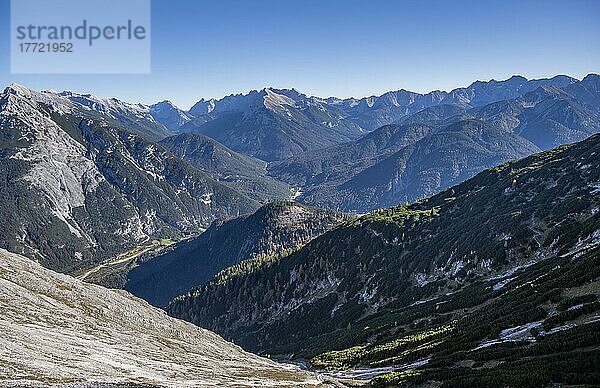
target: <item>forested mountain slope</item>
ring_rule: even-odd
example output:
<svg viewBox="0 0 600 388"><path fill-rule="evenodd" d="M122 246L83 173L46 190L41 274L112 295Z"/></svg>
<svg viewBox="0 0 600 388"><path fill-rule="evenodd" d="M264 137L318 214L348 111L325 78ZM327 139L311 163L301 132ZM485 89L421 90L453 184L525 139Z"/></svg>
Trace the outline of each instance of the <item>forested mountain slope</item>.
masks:
<svg viewBox="0 0 600 388"><path fill-rule="evenodd" d="M192 288L203 284L211 279L220 271L246 260L243 266L256 265L298 248L350 218L344 214L315 208L291 202L274 202L262 207L253 214L229 220L217 220L207 231L194 239L180 243L171 250L139 264L128 273L124 288L155 305L163 307L176 296L186 293Z"/></svg>
<svg viewBox="0 0 600 388"><path fill-rule="evenodd" d="M313 357L314 367L345 367L357 365L394 366L422 360L415 374L387 376L392 381L415 379L456 381L464 385L474 381L510 381L512 385L545 384L551 382L598 383L597 366L599 341L597 324L599 284L600 197L600 134L576 144L565 146L492 168L439 194L413 204L379 211L349 222L316 239L298 251L261 267L223 273L210 283L174 300L168 307L169 313L216 331L251 350L273 353L293 353L295 357ZM488 369L475 380L470 380L483 364ZM523 371L539 367L537 375ZM555 370L563 371L558 381Z"/></svg>
<svg viewBox="0 0 600 388"><path fill-rule="evenodd" d="M362 213L381 208L409 202L431 195L471 177L484 169L537 152L539 148L527 140L479 120L468 119L455 122L440 129L430 131L427 135L391 154L375 164L357 173L346 174L340 173L345 179L335 180L328 179L326 183L311 187L299 197L304 201L320 206L346 210Z"/></svg>
<svg viewBox="0 0 600 388"><path fill-rule="evenodd" d="M169 137L158 142L177 156L187 161L200 170L207 173L214 179L260 202L288 199L292 194L292 187L267 175L266 167L267 163L262 161L233 151L209 137L195 133L183 133L178 135Z"/></svg>

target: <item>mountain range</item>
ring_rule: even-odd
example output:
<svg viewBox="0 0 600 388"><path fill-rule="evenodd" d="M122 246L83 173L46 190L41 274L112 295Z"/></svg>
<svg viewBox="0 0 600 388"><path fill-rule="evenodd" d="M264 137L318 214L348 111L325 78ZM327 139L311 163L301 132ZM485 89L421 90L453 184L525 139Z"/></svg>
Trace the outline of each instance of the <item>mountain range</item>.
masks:
<svg viewBox="0 0 600 388"><path fill-rule="evenodd" d="M0 319L4 335L0 348L0 376L42 385L49 381L87 385L182 385L187 377L197 385L296 385L339 384L339 380L371 379L372 386L570 385L600 384L598 334L600 231L600 76L593 73L580 80L565 76L530 81L518 75L504 81L475 82L468 87L422 94L401 90L365 98L310 97L294 89L269 88L214 100L201 100L186 112L168 101L147 105L71 92L37 91L12 84L0 94L0 306L7 314ZM172 316L214 331L249 351L288 360L319 372L320 377L249 354L209 332L167 316L129 293L165 310ZM63 375L47 362L64 356ZM95 372L80 355L99 363ZM80 280L125 290L117 291L84 283Z"/></svg>
<svg viewBox="0 0 600 388"><path fill-rule="evenodd" d="M257 267L233 267L217 276L210 282L176 299L167 306L169 314L214 330L251 351L309 359L313 368L391 367L394 372L373 381L384 386L432 383L442 380L451 385L467 385L474 381L492 383L500 381L510 386L564 384L598 384L600 377L597 373L600 277L600 134L583 141L491 168L443 192L410 205L387 208L347 222L275 261L267 260ZM410 372L404 373L402 365L413 365Z"/></svg>
<svg viewBox="0 0 600 388"><path fill-rule="evenodd" d="M217 218L251 213L269 201L292 199L311 205L348 212L363 213L424 198L464 180L489 167L592 135L600 126L600 76L591 74L580 81L563 75L535 81L516 76L504 81L475 82L469 87L423 95L402 90L362 99L311 98L295 90L269 89L214 100L200 100L188 113L165 101L150 106L71 92L34 91L18 85L9 86L0 97L0 125L2 129L0 167L3 177L2 216L8 220L0 235L1 247L42 260L49 268L74 273L154 239L178 240L202 230ZM39 214L35 219L31 217L34 208Z"/></svg>
<svg viewBox="0 0 600 388"><path fill-rule="evenodd" d="M364 212L422 198L440 191L496 164L585 138L598 131L600 119L599 75L591 74L580 81L565 75L546 79L528 80L520 76L514 76L504 81L475 82L467 87L445 92L438 91L422 94L402 90L362 99L345 99L310 97L292 89L266 89L243 95L232 95L219 100L201 100L187 113L195 118L174 131L200 133L211 137L236 151L268 161L268 174L273 178L288 184L300 191L299 200L312 205L354 212Z"/></svg>
<svg viewBox="0 0 600 388"><path fill-rule="evenodd" d="M580 81L566 76L558 76L548 79L529 80L518 75L504 81L475 82L468 87L455 89L449 92L437 91L421 94L404 90L392 91L379 96L374 96L358 99L321 98L308 96L294 89L282 89L268 88L246 94L231 95L219 100L199 100L186 114L195 118L181 125L176 131L196 131L212 137L236 151L252 155L268 161L279 160L309 151L344 142L356 138L385 125L397 123L408 116L434 106L454 106L464 110L482 106L499 101L514 99L543 87L566 88ZM180 115L177 108L173 107L172 115Z"/></svg>
<svg viewBox="0 0 600 388"><path fill-rule="evenodd" d="M565 89L559 89L548 82L532 83L541 86L518 97L468 109L461 108L464 104L433 106L403 118L400 123L384 126L355 141L307 153L270 164L269 169L271 175L302 189L301 201L318 206L334 208L346 211L363 212L416 200L433 194L462 181L489 167L563 144L579 141L597 132L600 127L600 76L590 75L580 81L567 83L565 78L555 77L559 86L564 79ZM505 90L501 83L493 83L500 91ZM489 96L474 101L490 101ZM504 82L512 85L514 77ZM478 90L482 89L472 85L469 89ZM518 89L528 91L534 86Z"/></svg>
<svg viewBox="0 0 600 388"><path fill-rule="evenodd" d="M196 118L184 125L178 130L196 132L212 137L235 151L269 161L290 157L306 151L312 150L358 138L364 131L352 122L345 119L342 111L334 106L329 106L319 99L302 94L294 90L283 90L269 88L259 91L253 91L246 95L232 95L219 100L199 101L189 111Z"/></svg>

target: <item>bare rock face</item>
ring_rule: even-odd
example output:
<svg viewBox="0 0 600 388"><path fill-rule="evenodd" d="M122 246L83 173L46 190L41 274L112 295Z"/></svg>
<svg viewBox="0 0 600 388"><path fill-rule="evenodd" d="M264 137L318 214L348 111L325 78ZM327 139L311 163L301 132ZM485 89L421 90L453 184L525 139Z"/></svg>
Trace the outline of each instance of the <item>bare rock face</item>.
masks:
<svg viewBox="0 0 600 388"><path fill-rule="evenodd" d="M73 386L164 386L168 387L227 386L243 387L248 386L322 386L323 382L313 375L288 365L283 365L246 352L209 331L167 316L164 312L127 293L81 282L75 278L53 272L26 258L4 250L0 250L0 360L0 385L15 386L47 386L53 384Z"/></svg>
<svg viewBox="0 0 600 388"><path fill-rule="evenodd" d="M33 91L18 85L12 85L0 93L0 202L0 217L3 221L0 231L0 247L36 259L46 267L60 272L72 274L115 256L153 239L176 239L209 226L213 220L225 216L236 216L256 210L261 205L257 201L213 179L206 173L175 156L159 145L147 140L146 132L115 114L129 106L104 100L93 103L70 94ZM143 108L130 106L128 116L144 119Z"/></svg>

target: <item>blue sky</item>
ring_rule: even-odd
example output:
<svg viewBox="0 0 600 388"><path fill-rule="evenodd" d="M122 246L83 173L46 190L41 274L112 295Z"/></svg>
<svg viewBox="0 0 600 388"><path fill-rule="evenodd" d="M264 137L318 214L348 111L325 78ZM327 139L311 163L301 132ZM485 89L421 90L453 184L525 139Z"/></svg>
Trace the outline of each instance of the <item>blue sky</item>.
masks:
<svg viewBox="0 0 600 388"><path fill-rule="evenodd" d="M273 0L152 0L152 73L147 75L10 75L9 42L9 0L0 0L0 85L4 86L16 81L36 89L71 90L147 103L169 99L186 109L202 97L217 97L265 87L293 87L308 94L321 96L360 97L403 88L420 92L464 86L475 80L504 79L516 73L532 78L566 74L580 78L591 72L600 72L600 1L592 0L497 1L299 0L295 1Z"/></svg>

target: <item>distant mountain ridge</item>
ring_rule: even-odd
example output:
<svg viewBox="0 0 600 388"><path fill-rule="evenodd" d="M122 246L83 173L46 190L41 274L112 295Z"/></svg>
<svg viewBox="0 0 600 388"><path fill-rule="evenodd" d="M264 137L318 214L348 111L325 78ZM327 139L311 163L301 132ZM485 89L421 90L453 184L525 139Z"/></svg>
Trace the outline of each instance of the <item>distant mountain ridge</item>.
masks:
<svg viewBox="0 0 600 388"><path fill-rule="evenodd" d="M191 116L186 112L182 111L169 101L166 100L149 106L149 112L152 117L171 131L175 131L182 126L191 120Z"/></svg>
<svg viewBox="0 0 600 388"><path fill-rule="evenodd" d="M308 96L294 89L267 88L243 94L230 95L220 99L199 100L189 111L184 111L167 100L151 105L127 103L114 98L104 99L92 95L69 92L54 93L90 110L96 110L111 115L123 124L150 140L157 141L178 132L197 132L211 137L233 150L267 161L280 160L354 140L384 125L400 123L408 117L428 108L440 106L450 106L466 110L505 100L517 98L540 88L550 88L567 89L580 97L585 93L575 85L581 82L571 77L561 75L550 78L528 80L521 76L514 76L506 80L477 81L466 87L455 89L449 92L438 91L422 94L405 90L391 91L378 96L341 99L334 97L325 98ZM586 99L596 104L596 95L587 93Z"/></svg>
<svg viewBox="0 0 600 388"><path fill-rule="evenodd" d="M325 146L332 145L358 138L364 131L355 124L345 119L342 111L334 107L330 107L318 98L309 97L294 90L283 90L269 88L258 91L252 91L246 95L231 95L219 100L200 101L188 112L195 118L178 130L197 132L212 137L233 150L268 161L280 159Z"/></svg>
<svg viewBox="0 0 600 388"><path fill-rule="evenodd" d="M294 89L282 89L268 88L243 94L231 95L221 99L199 100L187 113L195 119L179 127L178 131L196 131L214 138L232 149L269 161L278 160L351 140L382 126L396 123L406 117L429 107L441 105L452 105L467 109L498 101L515 98L542 86L565 87L578 80L567 76L558 76L547 79L529 80L519 75L504 81L478 81L465 88L458 88L449 92L437 91L423 94L402 90L388 92L380 96L342 99L333 97L327 98L307 96Z"/></svg>
<svg viewBox="0 0 600 388"><path fill-rule="evenodd" d="M486 105L493 102L516 98L541 87L551 87L562 88L577 82L577 79L564 75L558 75L551 78L533 79L529 80L521 76L515 75L506 80L501 81L491 80L487 82L483 81L476 81L466 88L457 88L448 93L442 101L442 104L451 104L460 106L464 108L471 108Z"/></svg>
<svg viewBox="0 0 600 388"><path fill-rule="evenodd" d="M47 91L43 91L37 94L37 98L42 100L65 108L65 103L60 101L61 98L67 99L74 104L71 108L71 111L85 109L98 112L114 119L120 124L148 140L155 141L172 135L169 129L155 119L152 113L157 114L150 107L145 105L126 102L115 98L102 98L89 94L82 94L65 91L58 93ZM19 86L15 86L14 89L19 89Z"/></svg>
<svg viewBox="0 0 600 388"><path fill-rule="evenodd" d="M244 94L231 95L220 99L200 100L187 112L194 117L207 117L206 115L238 111L245 112L262 97L265 106L274 110L287 107L306 108L310 103L325 109L331 107L338 108L340 113L366 131L370 131L385 125L395 123L401 118L432 106L443 105L455 105L465 109L484 105L494 102L518 97L543 86L562 88L578 81L574 78L562 75L549 78L529 80L521 76L515 76L503 81L476 81L467 87L455 89L449 92L441 91L434 91L424 94L404 90L392 91L376 96L342 99L334 97L324 98L305 95L294 89L283 89L269 88Z"/></svg>
<svg viewBox="0 0 600 388"><path fill-rule="evenodd" d="M449 92L438 91L422 94L405 90L391 91L378 96L342 99L334 97L327 98L308 96L294 89L267 88L243 94L230 95L219 99L201 99L187 112L166 101L151 105L135 104L135 110L151 117L160 128L154 128L148 136L152 140L159 140L170 132L197 132L212 137L235 151L267 161L279 160L303 153L353 140L384 125L398 123L404 118L427 108L440 105L450 105L467 109L506 99L514 98L544 86L562 88L578 81L573 78L561 75L553 78L530 80L517 75L503 81L477 81L467 87L455 89ZM71 94L72 100L82 104L106 110L115 105L123 107L124 103L114 99L100 99L91 95L85 95L63 92L63 96ZM128 111L124 118L131 121Z"/></svg>
<svg viewBox="0 0 600 388"><path fill-rule="evenodd" d="M528 91L540 81L519 89L527 92L515 98L503 100L468 109L455 105L441 105L429 107L402 119L400 123L381 127L355 141L306 153L268 164L271 175L303 190L299 200L318 206L350 211L364 212L426 197L461 181L488 167L560 145L582 140L600 131L600 110L599 75L589 75L581 81L570 82L571 79L558 78L557 85L566 85L563 89L553 86L543 85L532 91ZM420 136L415 136L415 128L420 128ZM478 85L472 89L479 90L486 86ZM398 143L392 139L404 139Z"/></svg>

